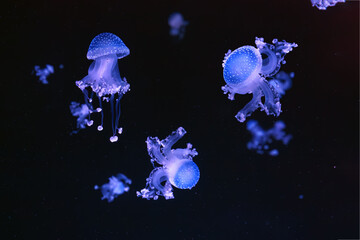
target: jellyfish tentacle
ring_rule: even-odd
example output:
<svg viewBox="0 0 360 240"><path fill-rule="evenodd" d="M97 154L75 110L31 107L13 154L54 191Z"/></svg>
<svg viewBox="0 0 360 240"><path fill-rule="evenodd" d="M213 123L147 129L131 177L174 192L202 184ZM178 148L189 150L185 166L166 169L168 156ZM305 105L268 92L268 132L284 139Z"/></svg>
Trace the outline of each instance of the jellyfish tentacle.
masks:
<svg viewBox="0 0 360 240"><path fill-rule="evenodd" d="M140 196L149 200L152 199L157 200L159 196L164 196L166 200L167 199L171 199L174 198L171 185L168 179L167 173L165 169L162 167L158 167L153 170L150 174L146 181L147 181L145 188L140 191L137 191L137 196L139 197ZM162 182L166 182L163 186Z"/></svg>
<svg viewBox="0 0 360 240"><path fill-rule="evenodd" d="M167 160L162 153L160 149L161 144L160 140L156 137L148 137L146 142L147 144L147 149L149 154L152 159L152 162L156 161L157 162L162 165L165 164L165 163Z"/></svg>
<svg viewBox="0 0 360 240"><path fill-rule="evenodd" d="M172 132L172 134L168 136L168 137L161 141L161 145L163 146L163 149L162 149L165 156L171 156L171 149L174 144L186 134L185 128L179 127L176 131Z"/></svg>
<svg viewBox="0 0 360 240"><path fill-rule="evenodd" d="M240 122L244 122L246 119L246 117L250 116L252 113L253 112L260 107L262 94L261 90L258 88L253 91L253 97L250 102L245 105L236 115L236 119Z"/></svg>
<svg viewBox="0 0 360 240"><path fill-rule="evenodd" d="M267 80L263 79L260 84L260 87L265 97L265 103L261 105L262 110L264 110L265 111L267 115L272 115L276 116L276 117L280 115L281 111L281 105L279 101L279 95L275 89Z"/></svg>

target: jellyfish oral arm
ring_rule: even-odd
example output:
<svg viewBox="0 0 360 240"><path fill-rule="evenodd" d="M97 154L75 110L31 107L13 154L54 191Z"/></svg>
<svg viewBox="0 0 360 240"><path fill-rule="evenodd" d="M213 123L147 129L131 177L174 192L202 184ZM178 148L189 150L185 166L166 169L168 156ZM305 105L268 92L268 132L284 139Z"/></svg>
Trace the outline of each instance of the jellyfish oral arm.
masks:
<svg viewBox="0 0 360 240"><path fill-rule="evenodd" d="M153 170L150 174L149 178L146 179L146 187L140 191L137 191L137 196L140 197L145 198L149 200L152 199L157 200L159 196L164 196L166 200L174 198L171 185L169 181L168 180L168 175L166 170L162 167L158 167ZM166 182L163 184L161 183Z"/></svg>

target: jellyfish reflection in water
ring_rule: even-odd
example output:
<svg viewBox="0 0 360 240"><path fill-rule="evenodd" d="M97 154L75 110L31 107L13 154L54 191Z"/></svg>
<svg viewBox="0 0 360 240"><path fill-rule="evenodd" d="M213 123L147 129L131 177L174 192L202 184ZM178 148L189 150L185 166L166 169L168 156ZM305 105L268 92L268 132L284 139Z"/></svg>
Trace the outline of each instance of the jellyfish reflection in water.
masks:
<svg viewBox="0 0 360 240"><path fill-rule="evenodd" d="M146 187L139 192L137 192L137 196L144 198L157 200L159 196L163 196L167 199L172 199L174 198L172 190L172 186L181 189L190 189L196 185L200 177L200 172L198 166L193 162L192 158L198 154L189 142L186 149L171 149L173 145L182 137L186 134L185 128L180 127L165 139L161 141L156 137L148 137L146 142L149 155L150 155L152 163L155 169L151 172L149 177L146 180ZM154 163L162 165L158 167L155 167Z"/></svg>
<svg viewBox="0 0 360 240"><path fill-rule="evenodd" d="M247 123L247 127L248 131L252 134L252 140L247 143L247 148L250 150L255 150L259 154L263 154L266 152L272 156L277 156L279 153L277 149L270 149L270 145L274 140L278 141L282 141L283 145L287 145L292 138L292 135L284 133L285 126L286 128L284 121L276 121L273 127L267 130L263 129L256 120L249 120Z"/></svg>
<svg viewBox="0 0 360 240"><path fill-rule="evenodd" d="M265 43L263 38L256 38L255 43L257 47L249 46L243 46L233 51L229 50L225 55L222 66L223 66L223 75L226 85L222 87L224 94L228 94L229 100L234 100L234 96L236 93L241 94L253 93L253 99L242 109L237 113L236 117L238 121L242 122L246 121L246 117L250 116L258 107L268 115L280 116L281 106L279 99L279 95L276 90L266 79L275 75L279 70L282 64L286 63L284 59L285 55L290 52L293 48L299 46L295 43L289 43L285 41L279 41L275 38L271 44ZM263 95L265 99L263 103L262 101Z"/></svg>
<svg viewBox="0 0 360 240"><path fill-rule="evenodd" d="M113 176L109 178L109 183L104 184L100 187L97 185L93 186L95 190L101 189L101 191L103 195L102 200L107 199L108 202L112 202L115 198L124 193L129 191L129 186L133 182L129 179L123 174L120 173L115 176Z"/></svg>
<svg viewBox="0 0 360 240"><path fill-rule="evenodd" d="M342 3L346 1L344 0L311 0L312 5L313 7L315 6L320 10L326 10L328 6L329 7L334 6L339 2Z"/></svg>
<svg viewBox="0 0 360 240"><path fill-rule="evenodd" d="M128 91L130 87L125 78L121 78L117 60L129 55L130 51L119 37L111 33L101 33L94 38L90 44L87 54L87 58L90 60L94 60L90 66L88 71L88 75L81 80L76 82L76 84L82 91L85 97L85 101L91 112L101 112L101 124L96 128L100 131L103 130L103 112L102 103L103 101L110 102L112 117L112 126L113 134L110 138L110 142L115 142L118 140L117 133L121 134L122 128L118 128L118 124L120 116L120 101L123 95ZM99 107L95 109L93 106L93 92L97 95L99 102ZM92 91L91 92L90 96L88 90Z"/></svg>
<svg viewBox="0 0 360 240"><path fill-rule="evenodd" d="M181 13L175 12L170 15L168 19L168 25L169 23L170 29L169 34L174 37L178 38L179 40L183 39L185 32L185 27L188 25L188 21L185 21Z"/></svg>

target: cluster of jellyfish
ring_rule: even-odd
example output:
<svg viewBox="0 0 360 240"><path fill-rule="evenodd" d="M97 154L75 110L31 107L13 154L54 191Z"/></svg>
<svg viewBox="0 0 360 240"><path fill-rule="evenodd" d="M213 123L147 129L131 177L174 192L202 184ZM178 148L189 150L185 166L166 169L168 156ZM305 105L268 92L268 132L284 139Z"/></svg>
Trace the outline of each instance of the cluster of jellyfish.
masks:
<svg viewBox="0 0 360 240"><path fill-rule="evenodd" d="M344 0L311 0L312 5L313 7L315 6L320 10L325 10L328 8L326 7L331 7L336 5L338 3L343 3L346 1Z"/></svg>
<svg viewBox="0 0 360 240"><path fill-rule="evenodd" d="M224 94L228 94L229 100L234 100L235 94L252 94L252 100L243 107L235 116L239 122L244 122L255 110L259 109L269 115L279 116L281 112L280 98L291 88L294 73L279 72L281 65L287 63L284 59L286 55L299 45L295 43L290 43L273 39L272 43L266 43L263 38L255 37L255 46L243 46L233 51L229 50L225 55L222 65L223 69L223 77L226 83L222 88ZM121 77L118 65L118 60L130 55L130 50L119 37L114 34L105 32L98 35L91 41L87 54L87 59L92 60L88 73L83 79L76 81L76 85L83 93L85 103L71 102L70 107L71 114L77 118L77 129L72 133L77 133L78 131L94 124L91 115L95 113L101 113L101 122L97 127L97 131L102 131L104 115L103 106L105 102L110 103L112 123L112 135L109 142L116 142L118 138L117 134L121 134L123 130L119 125L121 109L120 102L124 94L130 90L130 86L127 82L125 77ZM172 149L173 145L187 133L184 128L180 127L163 140L156 137L148 137L146 142L151 164L154 168L146 180L145 188L136 192L137 197L156 200L161 196L167 200L174 198L173 187L180 189L192 189L198 182L200 178L200 172L198 166L194 163L193 158L198 155L196 150L189 142L185 148ZM279 151L270 147L273 141L280 141L286 146L293 137L285 132L285 123L281 121L276 121L273 127L267 130L263 129L256 120L249 120L246 125L248 130L252 135L252 139L247 144L247 148L261 154L267 153L272 156L277 156ZM116 176L109 177L109 182L99 186L95 184L94 189L102 191L102 199L111 202L117 197L130 190L131 180L119 172ZM181 13L175 12L168 17L168 24L170 28L169 35L179 40L184 39L185 29L189 23L183 17ZM47 78L54 73L54 67L48 63L45 67L35 66L35 73L43 84L48 84ZM346 0L311 0L313 6L323 10ZM299 199L304 197L300 194Z"/></svg>
<svg viewBox="0 0 360 240"><path fill-rule="evenodd" d="M252 46L243 46L233 51L229 50L225 55L222 66L223 66L223 75L226 85L222 87L224 94L228 94L229 100L234 100L234 94L253 94L252 100L241 109L235 116L239 122L244 122L255 110L259 109L263 111L268 115L279 116L281 112L280 95L275 85L268 83L280 69L281 65L287 63L284 59L285 55L292 51L295 47L299 46L295 43L289 43L285 41L278 41L277 39L273 39L272 44L266 43L263 38L255 38L256 48ZM265 101L261 101L263 97Z"/></svg>

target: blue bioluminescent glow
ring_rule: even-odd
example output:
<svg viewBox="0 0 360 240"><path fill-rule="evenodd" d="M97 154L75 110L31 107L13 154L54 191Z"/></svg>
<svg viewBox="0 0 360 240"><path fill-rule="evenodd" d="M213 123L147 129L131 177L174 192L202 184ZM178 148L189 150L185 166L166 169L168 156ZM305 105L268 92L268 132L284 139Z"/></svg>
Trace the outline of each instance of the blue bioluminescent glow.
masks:
<svg viewBox="0 0 360 240"><path fill-rule="evenodd" d="M93 125L93 120L90 120L90 117L91 111L88 106L87 104L82 104L73 101L72 103L71 101L70 108L71 114L75 117L77 117L77 129L79 130L74 130L73 133L77 133L80 129L83 129L87 127L85 126L89 126Z"/></svg>
<svg viewBox="0 0 360 240"><path fill-rule="evenodd" d="M123 95L128 91L130 87L125 78L121 78L117 60L129 55L130 51L119 37L111 33L101 33L94 38L90 44L87 55L88 60L94 60L90 66L88 71L88 75L81 80L76 82L76 85L81 89L84 94L86 103L92 112L101 112L101 124L96 128L100 131L103 130L103 118L102 103L103 101L110 102L112 117L112 126L113 134L110 138L110 142L115 142L118 140L117 133L121 134L122 130L123 129L118 127L120 115L120 101ZM99 100L99 107L94 111L92 94L95 93ZM91 95L88 94L88 89L92 90Z"/></svg>
<svg viewBox="0 0 360 240"><path fill-rule="evenodd" d="M104 184L100 187L97 185L94 186L95 191L96 190L100 189L102 193L103 197L101 198L102 200L107 199L108 202L112 202L115 198L124 193L129 191L129 185L131 185L131 180L129 179L124 175L120 173L115 176L111 176L109 179L109 182Z"/></svg>
<svg viewBox="0 0 360 240"><path fill-rule="evenodd" d="M284 130L286 126L284 122L280 121L276 121L273 127L267 130L263 129L256 120L249 120L247 123L247 127L248 131L252 134L252 139L247 144L247 148L250 150L255 150L258 154L262 154L267 153L271 156L277 156L280 152L276 149L271 149L270 146L273 141L281 141L285 146L292 139L292 135L286 134Z"/></svg>
<svg viewBox="0 0 360 240"><path fill-rule="evenodd" d="M174 199L172 187L173 186L180 189L190 189L196 185L200 177L200 172L198 166L193 162L192 158L198 154L189 142L186 149L177 148L179 149L171 149L173 145L182 137L186 134L185 128L180 127L165 139L161 141L156 137L148 137L146 142L148 151L151 158L151 162L155 169L151 172L149 177L146 180L146 184L145 188L137 192L137 196L144 198L157 200L159 196L163 196L167 199ZM156 163L161 166L155 167Z"/></svg>
<svg viewBox="0 0 360 240"><path fill-rule="evenodd" d="M334 6L339 2L342 3L346 1L344 0L311 0L312 6L316 6L319 10L326 10L328 6L329 7Z"/></svg>
<svg viewBox="0 0 360 240"><path fill-rule="evenodd" d="M286 63L284 59L285 55L290 52L293 48L299 46L295 43L289 43L285 41L279 41L275 38L271 44L265 43L263 38L256 38L255 41L257 48L250 46L243 46L233 51L229 50L225 55L222 66L223 66L223 75L226 85L222 87L224 94L228 94L229 100L234 100L234 94L245 94L252 93L254 98L242 109L235 116L239 122L244 122L248 116L250 116L258 107L268 115L280 116L281 108L279 95L275 88L266 80L267 77L271 77L278 72L282 64ZM266 99L262 102L263 95Z"/></svg>
<svg viewBox="0 0 360 240"><path fill-rule="evenodd" d="M185 21L181 13L175 12L170 15L168 19L168 23L170 27L170 29L169 34L174 37L178 38L179 40L183 39L185 32L185 28L188 24L188 21Z"/></svg>
<svg viewBox="0 0 360 240"><path fill-rule="evenodd" d="M295 75L293 72L289 73L283 72L285 71L281 71L275 75L275 77L271 80L269 80L269 83L275 88L278 93L280 97L284 96L286 91L290 89L292 86L292 79L293 79Z"/></svg>
<svg viewBox="0 0 360 240"><path fill-rule="evenodd" d="M54 73L54 67L51 65L47 64L45 68L41 69L39 65L34 66L35 74L35 75L39 77L39 81L44 84L48 84L47 78L49 75Z"/></svg>

